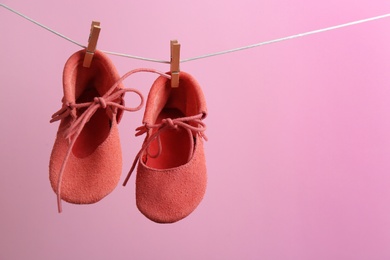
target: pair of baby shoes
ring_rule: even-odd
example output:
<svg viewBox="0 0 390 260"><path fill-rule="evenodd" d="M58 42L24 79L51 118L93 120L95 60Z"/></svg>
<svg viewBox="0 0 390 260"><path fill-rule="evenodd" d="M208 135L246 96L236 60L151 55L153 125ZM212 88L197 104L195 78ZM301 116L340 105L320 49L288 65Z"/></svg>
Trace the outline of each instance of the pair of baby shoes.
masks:
<svg viewBox="0 0 390 260"><path fill-rule="evenodd" d="M122 172L122 155L118 129L118 125L124 111L139 111L145 102L139 90L124 87L123 82L126 78L136 73L143 72L155 73L159 76L152 86L148 96L142 126L137 128L136 136L146 134L145 140L136 157L124 184L128 181L132 172L137 168L136 183L136 206L150 220L160 223L173 223L189 215L200 203L205 193L207 178L203 141L206 127L203 121L207 114L206 104L201 88L195 79L188 73L180 72L180 84L178 88L170 88L170 75L150 69L138 69L131 71L120 77L114 66L107 56L100 51L96 51L90 68L82 67L85 51L83 50L72 55L65 64L63 76L63 91L62 108L52 116L51 122L61 120L51 155L49 167L49 176L52 188L57 195L58 211L62 211L61 200L76 204L89 204L98 202L114 190L120 180ZM125 106L124 95L128 92L139 96L141 102L138 106L131 108Z"/></svg>

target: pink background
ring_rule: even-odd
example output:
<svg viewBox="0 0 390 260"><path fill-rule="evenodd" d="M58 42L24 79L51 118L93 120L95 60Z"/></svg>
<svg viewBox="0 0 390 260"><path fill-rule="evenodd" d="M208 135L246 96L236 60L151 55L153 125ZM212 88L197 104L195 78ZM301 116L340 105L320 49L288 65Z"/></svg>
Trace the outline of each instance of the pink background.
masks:
<svg viewBox="0 0 390 260"><path fill-rule="evenodd" d="M126 188L120 187L98 204L81 206L64 203L64 212L60 216L56 210L56 199L48 181L48 162L58 124L49 124L50 115L59 108L62 95L62 69L66 60L78 47L0 8L0 107L2 123L0 133L0 259L301 259L390 259L390 18L236 53L181 64L182 70L193 74L201 84L207 99L209 111L206 149L209 178L207 194L198 209L186 219L171 225L160 225L147 220L135 207L134 176ZM91 19L100 20L103 28L97 48L166 60L169 55L169 40L177 38L182 43L182 59L237 47L378 15L390 13L390 2L386 0L346 0L308 1L300 0L180 1L176 0L156 1L98 1L0 0L7 5L86 45ZM141 124L142 112L126 114L120 126L124 158L123 181L143 138L134 138L134 129ZM138 67L149 67L167 71L167 65L110 56L121 74ZM146 95L156 76L138 75L126 82L126 86L139 88Z"/></svg>

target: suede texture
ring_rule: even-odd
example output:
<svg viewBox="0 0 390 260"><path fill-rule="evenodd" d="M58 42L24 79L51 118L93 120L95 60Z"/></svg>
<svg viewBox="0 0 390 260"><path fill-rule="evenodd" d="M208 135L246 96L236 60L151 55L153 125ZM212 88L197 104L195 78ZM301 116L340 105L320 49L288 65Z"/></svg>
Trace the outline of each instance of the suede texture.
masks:
<svg viewBox="0 0 390 260"><path fill-rule="evenodd" d="M188 73L182 71L180 74L180 81L178 89L170 87L170 80L164 77L158 77L153 84L148 96L143 122L144 123L152 124L155 123L161 111L165 108L174 108L179 110L186 116L196 115L203 112L203 118L207 117L207 108L203 92L198 82Z"/></svg>
<svg viewBox="0 0 390 260"><path fill-rule="evenodd" d="M73 147L65 168L61 184L61 199L68 202L78 204L88 204L97 202L109 194L118 184L122 170L122 155L117 124L123 111L114 109L108 106L104 109L99 108L82 130ZM90 68L84 68L82 64L86 50L82 50L72 55L65 64L63 79L64 94L63 105L74 103L91 102L95 96L102 96L118 81L119 76L112 62L101 51L96 51ZM49 177L52 188L56 194L60 169L69 146L69 141L64 135L69 126L83 110L72 109L71 114L61 121L51 155L49 167ZM124 88L121 84L117 89ZM123 103L122 99L117 102Z"/></svg>
<svg viewBox="0 0 390 260"><path fill-rule="evenodd" d="M197 133L188 134L185 130L178 128L164 131L160 136L162 146L160 156L153 158L145 152L141 155L137 170L136 185L136 201L138 209L149 219L158 223L173 223L186 217L195 210L204 197L207 184L207 175L203 141ZM160 76L153 84L149 93L144 116L143 124L155 124L166 118L176 118L197 115L202 113L204 119L207 114L206 103L201 89L197 81L188 73L180 72L180 83L178 88L171 88L169 80ZM157 142L153 142L148 150L152 155L157 148ZM151 129L147 134L145 141L154 133ZM185 150L194 147L192 152ZM190 142L194 142L191 147ZM189 153L191 157L187 158Z"/></svg>

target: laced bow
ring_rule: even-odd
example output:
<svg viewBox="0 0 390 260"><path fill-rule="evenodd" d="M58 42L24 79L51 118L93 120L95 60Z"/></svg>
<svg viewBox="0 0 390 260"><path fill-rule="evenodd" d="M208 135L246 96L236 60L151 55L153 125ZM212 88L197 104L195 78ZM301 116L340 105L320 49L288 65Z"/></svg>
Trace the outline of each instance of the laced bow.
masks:
<svg viewBox="0 0 390 260"><path fill-rule="evenodd" d="M162 148L160 136L163 131L170 129L178 129L179 127L186 130L191 140L190 154L188 160L190 160L193 154L192 153L194 149L194 144L192 136L198 134L202 138L207 141L207 138L205 134L206 126L202 119L203 115L202 113L192 116L172 119L170 118L163 119L160 124L150 124L146 123L142 126L136 128L136 136L139 136L143 134L148 132L152 129L155 129L155 131L143 144L140 150L137 154L134 160L131 168L123 184L125 187L129 179L136 166L138 161L142 154L146 151L147 155L153 158L157 157L162 153ZM149 147L153 141L158 141L158 150L156 154L150 154L148 150Z"/></svg>
<svg viewBox="0 0 390 260"><path fill-rule="evenodd" d="M73 147L77 139L85 125L99 108L105 108L109 107L115 111L119 109L132 112L140 110L145 102L142 94L137 89L127 88L117 89L121 82L134 73L143 72L149 72L158 74L167 78L170 78L170 76L152 69L137 69L128 72L121 78L101 97L96 97L90 102L80 103L66 102L60 110L53 114L50 123L63 119L69 116L73 118L69 126L65 131L65 136L69 141L69 145L58 175L57 190L57 204L59 213L62 213L61 192L62 181L65 168ZM136 107L132 108L126 107L119 102L124 103L123 99L125 92L132 92L136 94L140 97L140 104ZM79 109L82 108L86 108L84 112L78 117L76 116L75 109Z"/></svg>

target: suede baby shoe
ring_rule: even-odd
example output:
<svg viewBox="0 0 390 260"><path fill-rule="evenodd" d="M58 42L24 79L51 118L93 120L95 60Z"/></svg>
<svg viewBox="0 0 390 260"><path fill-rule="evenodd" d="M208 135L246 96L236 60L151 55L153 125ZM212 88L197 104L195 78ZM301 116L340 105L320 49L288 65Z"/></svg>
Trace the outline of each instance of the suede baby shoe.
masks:
<svg viewBox="0 0 390 260"><path fill-rule="evenodd" d="M197 81L188 73L180 72L180 83L178 88L171 88L169 79L161 76L154 82L149 93L142 126L138 128L137 136L146 133L146 137L142 147L125 181L125 186L138 161L136 181L136 204L141 213L151 220L158 223L171 223L181 220L194 211L203 198L206 188L207 179L205 158L202 139L206 139L204 133L206 126L202 121L207 115L206 103L203 93Z"/></svg>
<svg viewBox="0 0 390 260"><path fill-rule="evenodd" d="M49 167L49 177L53 190L57 195L58 211L62 212L61 200L76 204L89 204L97 202L109 194L118 184L122 170L122 157L118 129L118 125L123 111L137 111L143 106L143 97L137 90L123 87L122 81L124 77L120 78L113 64L105 54L97 50L94 55L90 68L84 68L82 64L85 54L85 49L73 54L66 62L63 75L63 86L64 96L62 100L62 108L52 116L51 122L61 120L51 155ZM123 97L126 92L133 92L141 97L141 104L134 108L124 107Z"/></svg>

